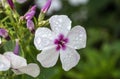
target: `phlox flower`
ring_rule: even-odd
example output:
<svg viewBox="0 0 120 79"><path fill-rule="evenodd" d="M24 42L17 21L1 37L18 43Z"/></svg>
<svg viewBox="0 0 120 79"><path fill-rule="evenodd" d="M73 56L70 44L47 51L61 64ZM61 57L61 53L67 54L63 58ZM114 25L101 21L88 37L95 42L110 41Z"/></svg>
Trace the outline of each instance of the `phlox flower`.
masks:
<svg viewBox="0 0 120 79"><path fill-rule="evenodd" d="M60 59L62 64L62 68L66 71L67 71L76 66L78 63L80 59L80 55L78 53L75 49L79 49L87 47L86 46L86 32L84 28L79 25L76 26L71 29L71 23L72 23L70 19L69 20L68 16L64 15L56 15L52 16L49 20L50 25L51 29L51 30L47 28L43 27L44 28L38 28L35 33L34 43L35 47L39 50L43 50L42 51L41 53L37 55L37 59L41 64L42 66L47 68L52 67L55 65L59 57L60 54Z"/></svg>
<svg viewBox="0 0 120 79"><path fill-rule="evenodd" d="M27 63L26 59L17 55L16 55L12 52L5 52L7 53L2 54L4 55L0 54L0 71L6 71L10 69L17 75L21 74L25 74L24 73L29 75L33 77L37 77L39 75L40 71L40 70L37 64L32 63L28 64Z"/></svg>

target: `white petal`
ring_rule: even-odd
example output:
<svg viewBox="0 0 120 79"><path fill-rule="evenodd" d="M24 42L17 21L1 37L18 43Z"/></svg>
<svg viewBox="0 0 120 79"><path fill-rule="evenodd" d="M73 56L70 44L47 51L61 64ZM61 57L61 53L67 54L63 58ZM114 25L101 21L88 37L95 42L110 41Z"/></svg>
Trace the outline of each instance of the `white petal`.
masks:
<svg viewBox="0 0 120 79"><path fill-rule="evenodd" d="M3 55L5 56L9 59L11 63L11 67L14 69L21 68L19 67L27 66L27 64L26 59L25 59L22 57L18 56L11 52L7 52Z"/></svg>
<svg viewBox="0 0 120 79"><path fill-rule="evenodd" d="M64 50L61 50L60 53L60 59L62 63L62 67L65 71L69 71L69 70L77 65L80 59L80 56L75 49L68 47Z"/></svg>
<svg viewBox="0 0 120 79"><path fill-rule="evenodd" d="M44 49L41 53L37 55L37 59L41 64L42 66L48 68L49 67L53 67L56 63L58 59L59 53L60 52L56 51L56 48L54 46L49 48Z"/></svg>
<svg viewBox="0 0 120 79"><path fill-rule="evenodd" d="M40 69L38 65L33 63L28 64L27 66L16 69L18 70L12 69L13 71L16 75L25 74L29 75L33 77L37 77L39 75L40 71Z"/></svg>
<svg viewBox="0 0 120 79"><path fill-rule="evenodd" d="M48 46L53 45L54 44L53 39L54 41L55 36L53 32L50 32L52 31L47 28L38 28L35 33L34 44L38 50L41 50Z"/></svg>
<svg viewBox="0 0 120 79"><path fill-rule="evenodd" d="M80 26L74 26L76 27L72 28L68 35L68 37L69 41L67 45L75 49L85 48L86 46L86 32L84 28Z"/></svg>
<svg viewBox="0 0 120 79"><path fill-rule="evenodd" d="M0 55L0 71L5 71L9 69L10 67L10 62L4 55Z"/></svg>
<svg viewBox="0 0 120 79"><path fill-rule="evenodd" d="M69 31L71 28L71 20L67 17L69 16L63 15L55 15L53 16L52 16L49 20L51 28L56 34L62 34L67 35Z"/></svg>

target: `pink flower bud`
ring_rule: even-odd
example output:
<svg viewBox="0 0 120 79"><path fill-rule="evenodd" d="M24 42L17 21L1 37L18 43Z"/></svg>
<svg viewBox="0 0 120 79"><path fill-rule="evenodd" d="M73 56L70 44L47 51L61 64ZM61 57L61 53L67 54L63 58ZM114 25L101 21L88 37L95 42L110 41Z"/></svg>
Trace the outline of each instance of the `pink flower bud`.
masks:
<svg viewBox="0 0 120 79"><path fill-rule="evenodd" d="M24 17L26 20L31 19L33 18L36 12L36 5L32 6L29 10L24 16Z"/></svg>
<svg viewBox="0 0 120 79"><path fill-rule="evenodd" d="M14 4L12 0L7 0L8 4L10 5L11 9L14 9Z"/></svg>
<svg viewBox="0 0 120 79"><path fill-rule="evenodd" d="M27 20L27 27L31 32L32 33L34 34L35 33L34 24L32 20Z"/></svg>
<svg viewBox="0 0 120 79"><path fill-rule="evenodd" d="M16 39L16 45L14 49L14 54L19 55L19 39Z"/></svg>
<svg viewBox="0 0 120 79"><path fill-rule="evenodd" d="M46 13L50 7L51 5L52 0L48 0L45 5L44 7L43 5L43 9L42 7L41 12Z"/></svg>
<svg viewBox="0 0 120 79"><path fill-rule="evenodd" d="M7 31L4 29L0 28L0 36L1 36L7 40L10 40L10 38Z"/></svg>

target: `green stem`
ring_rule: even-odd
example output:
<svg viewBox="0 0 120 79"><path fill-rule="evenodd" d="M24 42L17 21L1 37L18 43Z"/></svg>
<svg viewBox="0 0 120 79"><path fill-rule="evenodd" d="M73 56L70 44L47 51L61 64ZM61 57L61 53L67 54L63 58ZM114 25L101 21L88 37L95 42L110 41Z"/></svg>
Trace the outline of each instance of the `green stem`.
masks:
<svg viewBox="0 0 120 79"><path fill-rule="evenodd" d="M38 22L40 22L44 19L45 15L42 11L39 15Z"/></svg>

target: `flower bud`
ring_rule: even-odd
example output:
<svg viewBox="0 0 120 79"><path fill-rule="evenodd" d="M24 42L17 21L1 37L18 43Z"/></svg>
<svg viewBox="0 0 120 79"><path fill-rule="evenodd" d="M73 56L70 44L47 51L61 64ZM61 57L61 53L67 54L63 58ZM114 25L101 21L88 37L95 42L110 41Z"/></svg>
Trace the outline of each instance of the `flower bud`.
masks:
<svg viewBox="0 0 120 79"><path fill-rule="evenodd" d="M1 36L7 40L10 40L10 38L7 31L4 29L0 28L0 36Z"/></svg>
<svg viewBox="0 0 120 79"><path fill-rule="evenodd" d="M8 4L10 5L11 9L14 9L14 4L12 0L7 0Z"/></svg>
<svg viewBox="0 0 120 79"><path fill-rule="evenodd" d="M36 5L32 6L29 10L24 16L24 17L26 20L31 19L33 18L36 12Z"/></svg>
<svg viewBox="0 0 120 79"><path fill-rule="evenodd" d="M43 5L43 9L42 7L41 12L46 13L50 7L51 5L52 0L48 0L45 5L44 7Z"/></svg>
<svg viewBox="0 0 120 79"><path fill-rule="evenodd" d="M32 33L34 34L35 33L34 24L32 20L27 20L27 27L31 32Z"/></svg>
<svg viewBox="0 0 120 79"><path fill-rule="evenodd" d="M16 45L14 49L14 54L19 55L19 39L16 39Z"/></svg>

